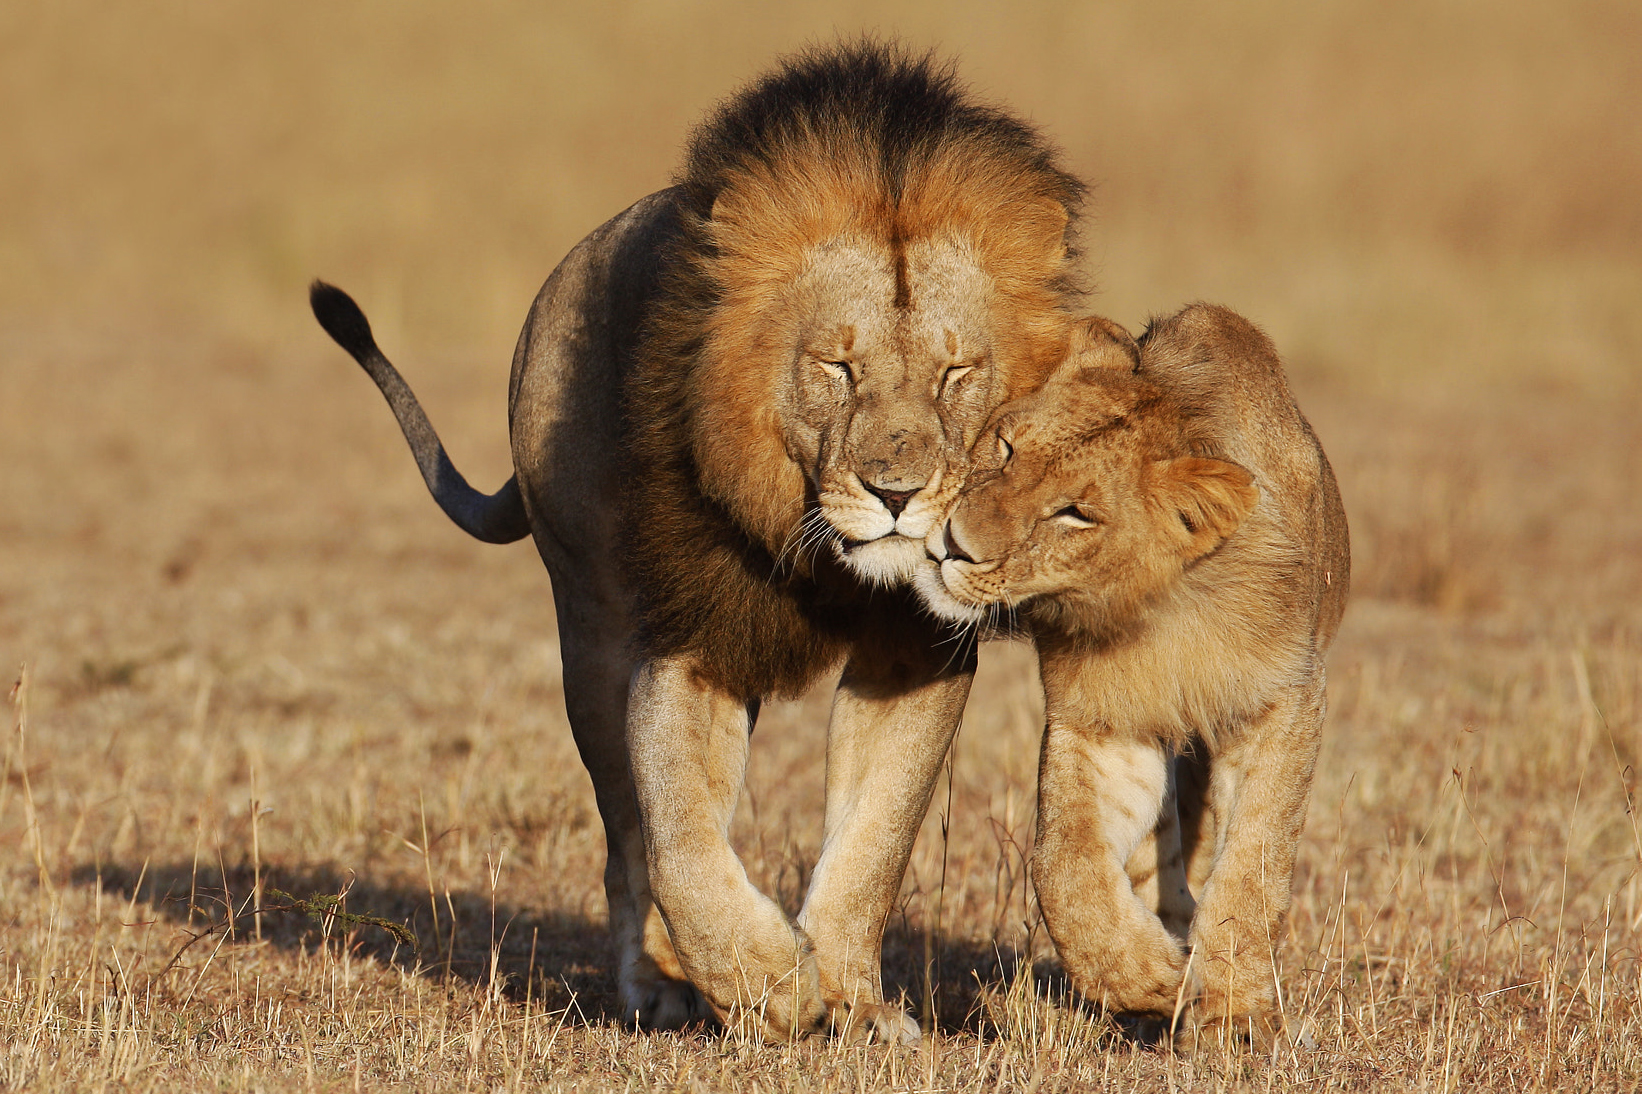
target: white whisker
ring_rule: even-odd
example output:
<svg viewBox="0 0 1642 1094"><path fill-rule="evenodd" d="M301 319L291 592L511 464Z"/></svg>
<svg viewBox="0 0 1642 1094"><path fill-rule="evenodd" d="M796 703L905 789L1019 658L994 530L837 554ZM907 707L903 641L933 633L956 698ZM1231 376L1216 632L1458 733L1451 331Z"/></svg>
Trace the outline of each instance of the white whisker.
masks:
<svg viewBox="0 0 1642 1094"><path fill-rule="evenodd" d="M813 565L814 549L836 533L817 507L806 510L800 521L798 527L787 539L774 562L771 576L794 571L805 562L806 554Z"/></svg>

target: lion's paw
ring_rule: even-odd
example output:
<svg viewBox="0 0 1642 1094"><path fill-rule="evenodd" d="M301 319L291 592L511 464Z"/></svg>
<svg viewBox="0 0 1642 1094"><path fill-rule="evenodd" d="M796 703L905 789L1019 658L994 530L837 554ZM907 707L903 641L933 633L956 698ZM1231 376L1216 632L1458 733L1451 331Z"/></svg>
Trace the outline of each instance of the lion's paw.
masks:
<svg viewBox="0 0 1642 1094"><path fill-rule="evenodd" d="M845 1043L856 1044L874 1043L893 1045L913 1045L921 1041L922 1031L917 1021L898 1007L884 1004L839 1001L829 1005L829 1020L832 1033Z"/></svg>
<svg viewBox="0 0 1642 1094"><path fill-rule="evenodd" d="M1217 1013L1200 1003L1189 1008L1178 1025L1174 1040L1175 1050L1187 1053L1246 1051L1265 1056L1281 1041L1297 1049L1315 1046L1315 1040L1307 1030L1298 1031L1298 1036L1288 1037L1281 1016L1273 1012L1244 1013L1228 1016L1223 1009Z"/></svg>
<svg viewBox="0 0 1642 1094"><path fill-rule="evenodd" d="M1098 945L1062 947L1061 958L1075 988L1088 1000L1115 1016L1142 1018L1172 1017L1185 993L1183 985L1187 965L1181 947L1154 917L1146 930L1136 930L1118 939L1099 939ZM1122 948L1114 944L1121 940Z"/></svg>

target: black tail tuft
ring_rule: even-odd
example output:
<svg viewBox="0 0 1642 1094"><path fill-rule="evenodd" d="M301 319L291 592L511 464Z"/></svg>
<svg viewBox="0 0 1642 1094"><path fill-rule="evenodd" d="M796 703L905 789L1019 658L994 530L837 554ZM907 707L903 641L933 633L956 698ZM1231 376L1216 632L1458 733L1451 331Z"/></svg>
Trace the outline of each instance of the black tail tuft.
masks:
<svg viewBox="0 0 1642 1094"><path fill-rule="evenodd" d="M315 280L310 287L310 304L316 318L324 330L360 363L378 351L368 321L360 308L347 293L320 280Z"/></svg>

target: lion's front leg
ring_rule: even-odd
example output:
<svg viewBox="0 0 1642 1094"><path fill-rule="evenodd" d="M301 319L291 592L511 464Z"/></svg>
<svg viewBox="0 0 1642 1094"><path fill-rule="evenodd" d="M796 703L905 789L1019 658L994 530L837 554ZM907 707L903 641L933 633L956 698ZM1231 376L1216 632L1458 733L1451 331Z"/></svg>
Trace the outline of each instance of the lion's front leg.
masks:
<svg viewBox="0 0 1642 1094"><path fill-rule="evenodd" d="M1218 850L1192 928L1193 966L1202 990L1193 1016L1199 1025L1221 1030L1252 1031L1259 1039L1279 1028L1273 955L1289 904L1295 857L1320 741L1323 704L1321 675L1295 688L1249 724L1213 759L1209 795L1215 815L1221 819Z"/></svg>
<svg viewBox="0 0 1642 1094"><path fill-rule="evenodd" d="M825 839L799 921L813 941L834 1027L849 1037L869 1036L896 1043L918 1040L918 1023L883 999L880 950L883 928L898 892L941 765L958 724L974 670L973 653L942 664L921 653L912 657L856 656L846 668L834 698L828 738Z"/></svg>
<svg viewBox="0 0 1642 1094"><path fill-rule="evenodd" d="M1114 1013L1167 1018L1176 1007L1186 963L1182 946L1134 891L1126 866L1137 848L1153 835L1166 794L1168 753L1157 741L1116 735L1100 727L1074 727L1056 723L1052 711L1040 761L1038 830L1031 873L1044 919L1074 987L1086 998Z"/></svg>
<svg viewBox="0 0 1642 1094"><path fill-rule="evenodd" d="M1146 907L1154 912L1169 932L1183 942L1187 939L1196 906L1188 886L1186 862L1182 847L1182 823L1176 774L1179 769L1179 757L1170 756L1166 763L1166 790L1157 821L1152 831L1145 836L1127 860L1126 871L1136 895Z"/></svg>
<svg viewBox="0 0 1642 1094"><path fill-rule="evenodd" d="M627 742L647 852L651 891L666 923L679 963L722 1020L737 1015L752 1017L763 1036L775 1040L823 1029L827 1016L810 941L790 924L778 905L752 886L727 837L729 824L741 790L748 748L749 718L745 702L705 682L686 658L661 658L642 663L635 671L629 692Z"/></svg>

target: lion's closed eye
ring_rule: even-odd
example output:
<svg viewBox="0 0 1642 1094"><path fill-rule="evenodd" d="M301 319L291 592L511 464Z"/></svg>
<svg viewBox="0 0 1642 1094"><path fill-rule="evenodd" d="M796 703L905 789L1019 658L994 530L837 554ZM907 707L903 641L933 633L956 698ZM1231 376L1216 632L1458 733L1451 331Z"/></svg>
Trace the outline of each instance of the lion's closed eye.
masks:
<svg viewBox="0 0 1642 1094"><path fill-rule="evenodd" d="M943 397L950 396L961 382L975 371L976 365L957 365L949 368L942 374L940 389Z"/></svg>

